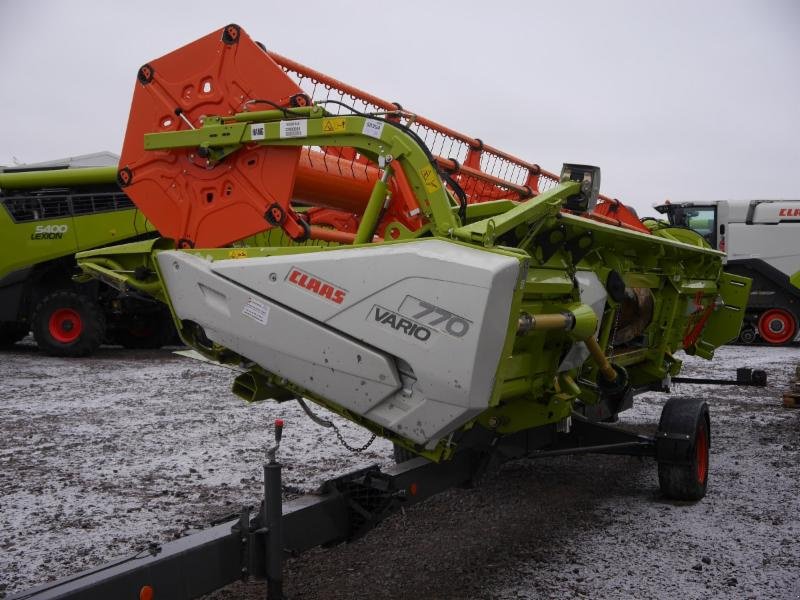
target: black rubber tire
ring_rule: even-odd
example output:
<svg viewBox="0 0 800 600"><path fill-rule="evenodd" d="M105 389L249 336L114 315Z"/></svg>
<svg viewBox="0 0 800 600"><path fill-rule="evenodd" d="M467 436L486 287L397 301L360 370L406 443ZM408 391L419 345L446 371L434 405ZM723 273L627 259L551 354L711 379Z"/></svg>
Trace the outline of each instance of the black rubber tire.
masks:
<svg viewBox="0 0 800 600"><path fill-rule="evenodd" d="M0 322L0 348L8 348L24 338L28 333L30 328L27 324L16 322Z"/></svg>
<svg viewBox="0 0 800 600"><path fill-rule="evenodd" d="M172 319L169 310L165 308L146 315L140 315L132 318L129 328L117 330L114 335L115 341L124 347L130 349L157 349L172 342L175 336L175 332Z"/></svg>
<svg viewBox="0 0 800 600"><path fill-rule="evenodd" d="M744 326L740 332L738 340L741 344L749 345L754 343L756 339L756 330L753 328L748 326Z"/></svg>
<svg viewBox="0 0 800 600"><path fill-rule="evenodd" d="M99 347L105 336L105 320L102 310L95 300L88 296L72 290L59 290L44 297L36 306L31 321L31 327L33 335L40 349L45 353L52 356L73 357L85 356L92 353ZM80 319L80 333L73 339L66 341L57 339L51 329L51 320L59 310L67 310L77 314Z"/></svg>
<svg viewBox="0 0 800 600"><path fill-rule="evenodd" d="M767 375L765 371L758 369L753 369L751 376L752 383L759 386L766 386L767 382Z"/></svg>
<svg viewBox="0 0 800 600"><path fill-rule="evenodd" d="M657 454L659 483L661 491L667 498L685 501L698 501L706 495L708 483L710 447L711 442L709 410L706 403L700 399L671 398L662 411L657 436Z"/></svg>

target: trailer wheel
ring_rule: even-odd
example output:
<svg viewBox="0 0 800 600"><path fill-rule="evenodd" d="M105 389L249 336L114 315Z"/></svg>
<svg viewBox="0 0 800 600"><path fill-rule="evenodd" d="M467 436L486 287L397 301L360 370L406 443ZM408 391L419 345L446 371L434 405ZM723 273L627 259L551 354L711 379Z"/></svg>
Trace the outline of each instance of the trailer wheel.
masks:
<svg viewBox="0 0 800 600"><path fill-rule="evenodd" d="M710 423L708 405L701 399L673 398L667 402L662 412L656 439L656 454L660 489L666 497L677 500L696 501L705 496L708 482L710 445Z"/></svg>
<svg viewBox="0 0 800 600"><path fill-rule="evenodd" d="M773 308L763 312L758 321L758 331L761 337L767 342L774 345L781 345L789 342L794 338L797 328L797 323L793 314L787 310L779 308Z"/></svg>
<svg viewBox="0 0 800 600"><path fill-rule="evenodd" d="M4 348L9 347L21 340L29 333L29 327L27 324L15 322L0 322L0 348Z"/></svg>
<svg viewBox="0 0 800 600"><path fill-rule="evenodd" d="M105 335L105 321L102 311L95 301L86 295L70 290L60 290L45 296L35 308L32 319L32 331L39 348L47 354L55 356L78 357L92 353L98 348Z"/></svg>

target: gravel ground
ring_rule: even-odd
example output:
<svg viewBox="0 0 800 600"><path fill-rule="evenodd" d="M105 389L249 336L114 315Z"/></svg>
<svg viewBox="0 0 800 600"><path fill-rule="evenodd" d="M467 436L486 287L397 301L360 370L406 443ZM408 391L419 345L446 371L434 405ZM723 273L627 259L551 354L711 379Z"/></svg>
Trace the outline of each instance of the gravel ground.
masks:
<svg viewBox="0 0 800 600"><path fill-rule="evenodd" d="M516 461L490 476L480 488L451 490L393 517L356 543L308 553L287 562L287 592L292 599L471 598L514 599L581 597L600 598L800 598L800 410L782 409L779 397L800 359L799 349L725 347L713 363L688 358L684 375L729 377L737 365L767 369L770 383L767 389L678 385L675 394L707 397L712 411L711 476L707 498L696 504L669 502L659 496L655 465L651 460L609 456ZM0 597L136 551L151 541L165 541L190 533L259 499L260 467L268 423L280 416L288 422L281 453L287 494L313 490L322 480L370 464L390 465L391 446L380 439L359 457L348 453L328 430L311 423L295 405L245 404L229 394L230 372L162 351L129 351L107 347L91 359L67 360L42 357L28 340L0 356ZM640 395L635 406L621 421L640 431L653 432L666 395ZM236 584L207 597L216 600L264 597L262 584ZM358 427L337 420L350 444L360 445L369 437Z"/></svg>

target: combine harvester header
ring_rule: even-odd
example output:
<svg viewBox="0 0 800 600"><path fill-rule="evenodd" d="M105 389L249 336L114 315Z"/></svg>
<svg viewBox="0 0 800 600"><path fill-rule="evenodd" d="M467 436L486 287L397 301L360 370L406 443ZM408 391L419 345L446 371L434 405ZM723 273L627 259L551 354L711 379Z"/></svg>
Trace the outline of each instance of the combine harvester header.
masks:
<svg viewBox="0 0 800 600"><path fill-rule="evenodd" d="M167 589L169 597L195 597L246 573L267 575L270 597L280 598L282 555L359 536L393 511L455 485L477 480L488 469L514 457L596 452L656 457L661 489L667 497L698 501L706 492L710 435L709 409L702 399L672 399L666 403L655 437L640 436L602 423L631 407L636 392L667 389L680 368L679 349L711 359L715 348L737 336L749 290L750 280L723 272L722 256L694 232L672 227L645 228L623 204L599 196L600 170L593 166L565 164L559 176L264 50L233 24L143 66L138 74L117 180L165 238L79 254L83 272L119 287L148 293L169 304L183 340L206 357L241 369L232 390L249 401L265 400L315 402L394 442L398 458L416 457L388 471L369 469L327 482L318 495L301 498L281 508L280 466L273 446L265 469L266 495L260 512L164 547L159 555L128 561L113 574L99 569L35 598L70 598L90 589L98 597L120 597L135 586Z"/></svg>
<svg viewBox="0 0 800 600"><path fill-rule="evenodd" d="M81 255L82 269L119 286L152 292L170 304L185 341L213 360L254 365L233 388L247 399L307 397L432 460L446 459L481 427L494 435L569 421L577 400L582 413L607 419L630 405L631 389L658 385L681 367L673 352L681 348L710 358L715 347L737 335L748 280L724 275L720 255L695 234L680 229L608 226L609 216L592 216L599 196L599 168L566 164L559 179L537 167L266 51L234 24L140 67L118 173L119 184L169 241ZM622 205L605 198L608 213L629 214ZM462 160L439 157L454 148Z"/></svg>

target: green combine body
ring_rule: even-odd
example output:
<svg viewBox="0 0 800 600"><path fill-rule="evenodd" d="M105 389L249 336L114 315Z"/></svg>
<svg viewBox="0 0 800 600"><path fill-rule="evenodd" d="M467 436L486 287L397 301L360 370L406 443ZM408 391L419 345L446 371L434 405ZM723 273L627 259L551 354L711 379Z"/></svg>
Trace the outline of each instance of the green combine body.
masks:
<svg viewBox="0 0 800 600"><path fill-rule="evenodd" d="M76 252L154 235L154 228L116 184L116 167L75 168L0 172L0 345L11 345L32 331L40 349L52 355L79 356L91 353L103 340L133 346L158 345L169 338L170 327L162 308L147 299L122 296L96 283L77 284L72 278L77 272L74 256Z"/></svg>

